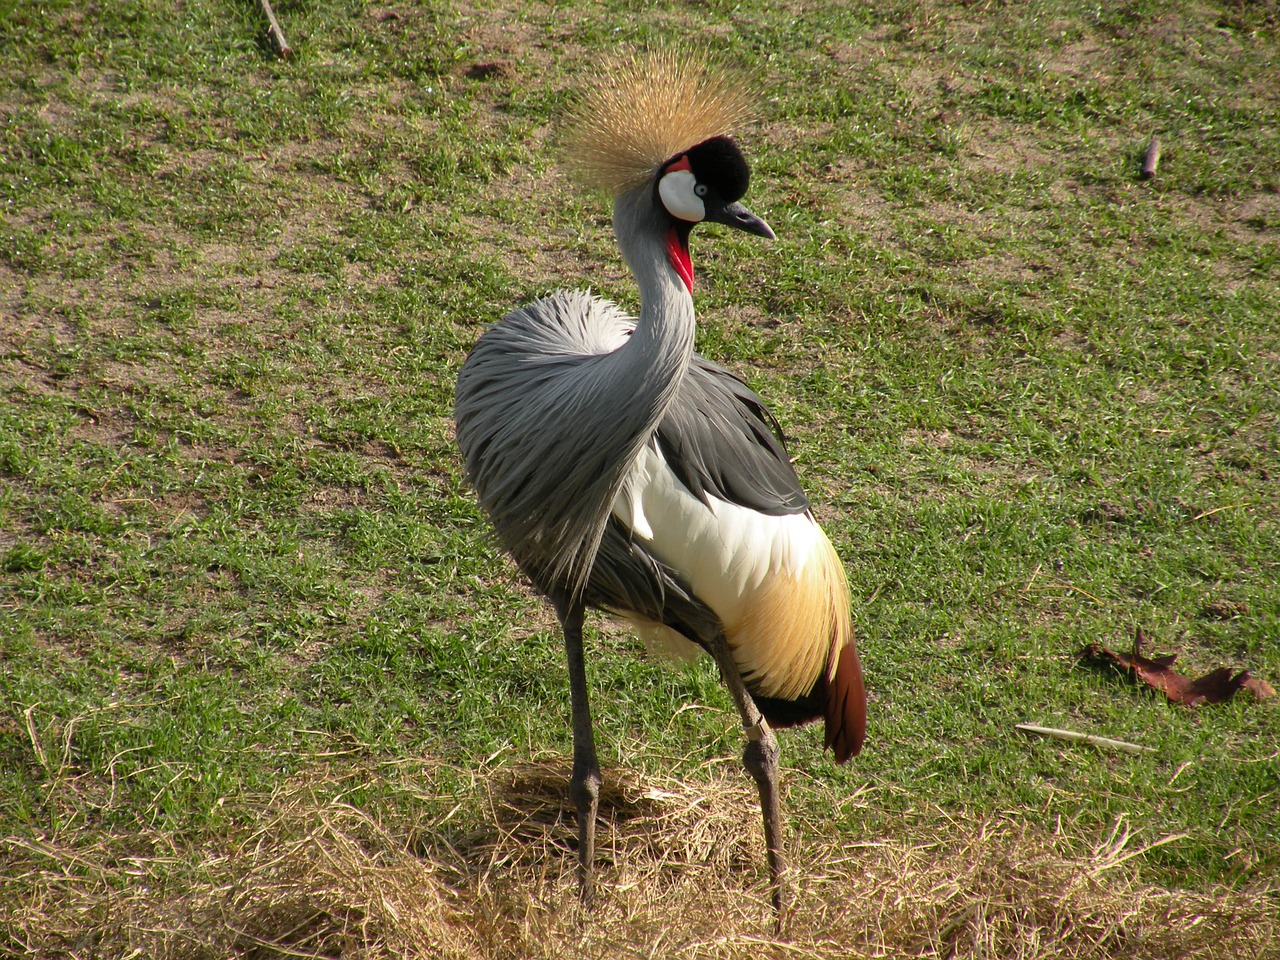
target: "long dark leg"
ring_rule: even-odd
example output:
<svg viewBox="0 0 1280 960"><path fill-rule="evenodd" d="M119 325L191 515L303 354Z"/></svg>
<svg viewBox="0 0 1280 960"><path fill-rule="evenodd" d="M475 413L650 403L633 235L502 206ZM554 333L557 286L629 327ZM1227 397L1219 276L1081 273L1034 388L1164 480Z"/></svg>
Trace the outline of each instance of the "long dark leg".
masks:
<svg viewBox="0 0 1280 960"><path fill-rule="evenodd" d="M579 869L580 895L584 903L589 903L593 893L593 876L596 820L601 779L595 748L584 663L582 633L584 609L580 602L556 604L564 635L570 682L574 747L574 763L570 783L570 793L577 807L579 835Z"/></svg>
<svg viewBox="0 0 1280 960"><path fill-rule="evenodd" d="M781 813L777 782L779 748L774 734L762 717L754 728L747 728L748 741L743 754L744 767L756 783L761 801L767 856L773 888L773 900L780 932L790 901L786 873L787 868L781 822ZM758 730L759 739L754 738Z"/></svg>
<svg viewBox="0 0 1280 960"><path fill-rule="evenodd" d="M737 705L748 741L743 754L743 766L755 782L759 791L765 836L767 857L773 889L773 898L779 934L783 931L790 900L786 875L787 865L783 847L780 801L777 782L779 747L775 736L747 690L724 636L719 634L714 645L714 654L722 675Z"/></svg>

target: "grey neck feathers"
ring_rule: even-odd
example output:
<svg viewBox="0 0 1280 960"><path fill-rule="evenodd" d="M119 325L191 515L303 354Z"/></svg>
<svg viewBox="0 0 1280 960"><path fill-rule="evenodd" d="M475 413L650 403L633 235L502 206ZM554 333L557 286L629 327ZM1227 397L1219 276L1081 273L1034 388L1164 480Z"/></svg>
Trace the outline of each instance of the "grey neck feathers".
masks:
<svg viewBox="0 0 1280 960"><path fill-rule="evenodd" d="M615 352L614 358L620 367L618 372L630 395L624 402L631 412L628 426L643 437L635 451L651 436L683 378L693 356L695 317L692 297L669 261L666 249L666 221L655 208L650 189L646 188L616 199L613 221L619 247L639 286L641 307L636 328L628 343Z"/></svg>

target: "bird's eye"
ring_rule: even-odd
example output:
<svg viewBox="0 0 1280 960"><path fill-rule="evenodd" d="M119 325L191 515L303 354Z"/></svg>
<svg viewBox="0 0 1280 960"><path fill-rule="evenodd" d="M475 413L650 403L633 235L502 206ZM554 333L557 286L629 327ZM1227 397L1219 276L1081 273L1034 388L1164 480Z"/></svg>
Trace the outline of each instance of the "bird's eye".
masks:
<svg viewBox="0 0 1280 960"><path fill-rule="evenodd" d="M705 197L708 192L708 187L704 184L699 183L694 188L694 193L699 197Z"/></svg>

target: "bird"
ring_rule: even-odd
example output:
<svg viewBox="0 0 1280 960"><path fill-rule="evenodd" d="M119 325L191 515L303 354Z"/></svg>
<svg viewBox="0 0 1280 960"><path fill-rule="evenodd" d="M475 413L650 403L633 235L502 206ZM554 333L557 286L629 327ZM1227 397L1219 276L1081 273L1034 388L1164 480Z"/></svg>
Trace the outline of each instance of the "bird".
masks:
<svg viewBox="0 0 1280 960"><path fill-rule="evenodd" d="M703 56L683 51L661 50L622 57L599 70L575 104L561 148L568 172L582 185L611 194L613 235L640 292L637 316L587 290L559 290L512 310L480 334L457 376L454 419L466 475L502 546L557 613L567 655L573 740L569 795L577 810L579 897L589 904L595 892L594 845L601 782L584 663L583 623L588 608L628 621L645 642L678 655L708 653L714 660L739 712L745 739L742 763L759 791L773 907L781 923L791 901L778 786L779 745L773 729L823 720L825 745L842 764L862 749L866 726L866 692L852 628L850 592L841 560L813 514L789 456L780 425L745 380L695 353L694 273L689 238L698 224L717 224L770 241L776 237L766 222L743 205L751 170L733 131L754 113L754 93L735 73Z"/></svg>

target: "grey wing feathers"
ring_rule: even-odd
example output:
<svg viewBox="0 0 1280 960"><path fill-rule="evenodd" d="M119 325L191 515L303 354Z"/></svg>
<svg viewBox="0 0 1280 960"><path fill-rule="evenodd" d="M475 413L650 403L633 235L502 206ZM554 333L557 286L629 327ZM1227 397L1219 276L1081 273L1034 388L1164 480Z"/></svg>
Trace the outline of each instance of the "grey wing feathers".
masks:
<svg viewBox="0 0 1280 960"><path fill-rule="evenodd" d="M810 506L787 454L779 427L758 396L735 375L696 355L676 397L659 425L656 439L667 463L690 492L705 502L708 494L771 516L804 512Z"/></svg>
<svg viewBox="0 0 1280 960"><path fill-rule="evenodd" d="M607 521L612 500L635 450L635 438L619 427L619 414L590 401L606 393L600 386L616 375L607 359L625 340L634 323L615 305L583 291L561 291L509 313L481 336L458 375L455 410L458 440L470 480L506 548L544 592L575 588L582 583Z"/></svg>
<svg viewBox="0 0 1280 960"><path fill-rule="evenodd" d="M778 426L761 401L738 377L696 355L674 402L665 413L654 438L670 468L691 493L705 501L709 495L771 515L798 513L809 508L789 459ZM622 613L633 613L676 630L690 640L705 646L721 627L715 614L695 596L682 575L646 551L619 520L610 518L584 597L594 606Z"/></svg>
<svg viewBox="0 0 1280 960"><path fill-rule="evenodd" d="M759 399L739 378L696 356L652 435L637 433L646 411L599 402L599 397L631 394L612 356L629 338L635 322L616 306L584 291L561 291L507 314L482 335L458 374L455 413L458 440L470 480L507 550L544 593L577 592L591 575L600 607L633 610L659 622L674 576L638 554L638 546L615 543L611 506L637 452L647 442L657 443L673 472L704 503L710 495L771 515L799 513L809 508L775 423ZM607 551L590 568L604 537ZM675 602L683 590L677 586L668 601ZM614 574L602 572L617 563Z"/></svg>

